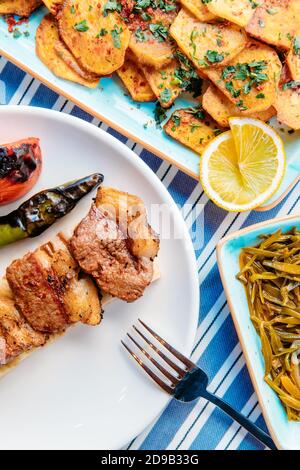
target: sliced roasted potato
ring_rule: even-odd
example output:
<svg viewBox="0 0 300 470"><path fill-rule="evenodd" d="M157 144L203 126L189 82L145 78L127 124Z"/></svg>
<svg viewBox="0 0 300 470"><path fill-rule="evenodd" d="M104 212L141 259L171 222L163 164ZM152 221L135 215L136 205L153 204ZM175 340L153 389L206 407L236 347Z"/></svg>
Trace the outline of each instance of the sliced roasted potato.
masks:
<svg viewBox="0 0 300 470"><path fill-rule="evenodd" d="M128 26L132 32L130 43L130 48L141 64L146 65L159 69L167 65L172 61L173 55L173 46L168 34L170 25L176 16L177 12L176 10L166 12L158 8L152 11L149 19L146 21L142 19L138 20L135 18Z"/></svg>
<svg viewBox="0 0 300 470"><path fill-rule="evenodd" d="M273 105L276 95L276 88L279 81L281 70L281 63L276 52L268 46L255 41L253 41L225 67L205 69L206 74L211 80L227 97L236 106L247 115L263 111L268 109Z"/></svg>
<svg viewBox="0 0 300 470"><path fill-rule="evenodd" d="M218 88L213 85L210 85L205 92L202 99L202 106L213 119L222 127L229 127L229 117L237 117L245 115L244 111L240 111L238 107L229 100ZM264 111L248 115L246 116L262 120L263 121L267 121L276 114L276 109L272 106Z"/></svg>
<svg viewBox="0 0 300 470"><path fill-rule="evenodd" d="M215 15L228 20L244 28L250 20L254 12L255 4L249 0L212 0L207 3L207 9Z"/></svg>
<svg viewBox="0 0 300 470"><path fill-rule="evenodd" d="M52 14L56 16L63 3L64 0L43 0L43 2L45 5L49 10Z"/></svg>
<svg viewBox="0 0 300 470"><path fill-rule="evenodd" d="M276 102L275 100L274 106L277 111L277 117L278 121L285 124L295 130L300 130L300 86L299 82L292 81L285 66L284 67L279 87L277 89Z"/></svg>
<svg viewBox="0 0 300 470"><path fill-rule="evenodd" d="M1 0L0 3L0 14L15 14L19 16L23 16L27 17L28 16L38 7L42 4L42 0Z"/></svg>
<svg viewBox="0 0 300 470"><path fill-rule="evenodd" d="M83 68L98 75L108 75L115 71L123 65L126 51L130 38L130 32L125 23L116 12L105 9L106 0L91 0L87 1L73 0L66 0L63 5L58 16L59 33L61 37L73 54L76 59Z"/></svg>
<svg viewBox="0 0 300 470"><path fill-rule="evenodd" d="M179 142L193 150L197 153L201 155L201 153L210 140L216 136L220 131L216 123L201 109L197 110L189 108L185 109L179 109L174 112L164 127L165 132Z"/></svg>
<svg viewBox="0 0 300 470"><path fill-rule="evenodd" d="M292 46L287 56L286 61L287 65L288 65L291 76L292 79L295 80L300 81L300 36L297 36L293 39Z"/></svg>
<svg viewBox="0 0 300 470"><path fill-rule="evenodd" d="M197 18L201 21L206 22L216 18L214 14L210 12L207 6L209 4L205 4L202 0L180 0L182 5Z"/></svg>
<svg viewBox="0 0 300 470"><path fill-rule="evenodd" d="M177 43L180 48L189 58L194 64L197 69L204 69L211 66L218 66L226 64L232 60L247 44L247 38L243 30L234 25L230 25L221 23L216 24L212 24L201 22L194 17L184 9L182 9L173 23L170 29L170 33Z"/></svg>
<svg viewBox="0 0 300 470"><path fill-rule="evenodd" d="M263 41L275 46L290 49L293 36L299 33L300 27L300 4L299 0L267 0L255 9L254 14L246 27L246 31L253 36Z"/></svg>
<svg viewBox="0 0 300 470"><path fill-rule="evenodd" d="M73 70L56 52L55 48L60 40L59 37L57 25L55 18L51 14L47 14L42 20L37 30L36 37L36 51L39 58L56 76L72 81L91 88L95 88L99 82L99 78L92 80L87 80Z"/></svg>
<svg viewBox="0 0 300 470"><path fill-rule="evenodd" d="M149 32L144 33L146 40L141 43L136 37L135 33L132 34L130 42L130 48L134 54L138 57L139 62L142 64L151 66L157 69L169 64L172 60L173 55L171 42L168 40L163 41L159 41L155 38L151 37Z"/></svg>
<svg viewBox="0 0 300 470"><path fill-rule="evenodd" d="M141 102L155 101L156 97L151 88L145 76L143 71L140 66L139 66L135 57L131 51L127 50L125 61L122 67L117 70L117 73L120 78L129 92L133 100Z"/></svg>
<svg viewBox="0 0 300 470"><path fill-rule="evenodd" d="M54 49L59 58L60 58L77 74L83 78L89 81L99 81L99 76L83 69L78 63L73 55L69 50L64 43L64 42L59 39L54 45Z"/></svg>
<svg viewBox="0 0 300 470"><path fill-rule="evenodd" d="M179 62L174 58L170 64L158 70L153 67L146 66L142 66L143 71L153 92L159 101L162 107L169 108L181 92L182 88L176 79L175 72L180 66Z"/></svg>

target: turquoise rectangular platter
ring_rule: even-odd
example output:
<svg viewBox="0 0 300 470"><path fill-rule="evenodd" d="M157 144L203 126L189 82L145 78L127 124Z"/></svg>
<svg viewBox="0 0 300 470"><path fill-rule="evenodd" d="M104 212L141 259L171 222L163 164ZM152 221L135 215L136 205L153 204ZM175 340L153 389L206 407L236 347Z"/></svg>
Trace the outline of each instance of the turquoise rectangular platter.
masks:
<svg viewBox="0 0 300 470"><path fill-rule="evenodd" d="M300 450L300 423L288 421L287 416L281 403L276 394L264 381L264 360L261 351L261 342L252 324L244 287L241 282L236 279L236 275L239 271L239 256L243 247L256 245L259 241L258 236L262 234L269 234L281 229L284 233L295 226L300 230L300 215L280 219L276 219L251 226L230 235L219 242L217 249L218 264L228 303L243 350L249 372L270 432L275 443L279 449Z"/></svg>
<svg viewBox="0 0 300 470"><path fill-rule="evenodd" d="M2 17L0 21L0 54L4 56L60 94L65 96L87 112L105 122L112 127L154 153L173 164L189 175L197 179L198 175L199 156L167 136L162 130L157 128L153 118L154 103L135 103L126 93L118 77L102 79L98 89L91 90L79 85L55 77L38 58L35 53L35 35L36 29L47 10L41 7L31 16L28 24L24 24L18 27L21 31L28 31L30 35L26 37L23 35L17 39L10 34L6 23ZM266 210L276 205L298 180L300 172L300 132L289 135L286 130L282 133L287 154L287 171L281 186L274 196L259 209ZM169 111L168 116L174 109L189 106L194 101L185 96L176 100L176 105Z"/></svg>

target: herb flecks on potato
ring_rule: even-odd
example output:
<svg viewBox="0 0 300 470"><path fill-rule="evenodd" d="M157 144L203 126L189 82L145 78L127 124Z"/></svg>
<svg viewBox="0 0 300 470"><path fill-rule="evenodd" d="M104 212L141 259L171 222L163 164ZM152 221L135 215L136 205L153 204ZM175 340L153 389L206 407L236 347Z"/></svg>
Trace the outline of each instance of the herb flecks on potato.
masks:
<svg viewBox="0 0 300 470"><path fill-rule="evenodd" d="M179 142L193 150L199 155L201 155L201 153L207 144L217 135L221 132L220 128L206 112L201 108L189 108L176 110L168 121L164 127L165 132Z"/></svg>
<svg viewBox="0 0 300 470"><path fill-rule="evenodd" d="M202 22L198 20L185 10L182 9L173 23L170 29L170 33L173 38L181 49L193 63L196 68L205 71L207 67L224 65L231 61L247 44L247 38L243 30L235 25L219 23L213 24Z"/></svg>
<svg viewBox="0 0 300 470"><path fill-rule="evenodd" d="M81 66L90 72L100 75L108 75L112 73L122 66L124 62L126 50L128 46L130 38L130 32L125 23L116 11L106 10L107 0L97 0L81 1L66 0L58 16L59 33L61 37L73 54Z"/></svg>
<svg viewBox="0 0 300 470"><path fill-rule="evenodd" d="M299 0L267 0L256 8L254 14L246 27L246 31L251 35L260 40L268 43L274 46L286 49L290 49L292 40L295 35L299 33L300 29L300 4Z"/></svg>
<svg viewBox="0 0 300 470"><path fill-rule="evenodd" d="M276 52L268 46L253 40L248 46L227 65L224 67L206 69L206 73L208 77L226 96L231 102L247 115L267 110L274 103L276 95L276 90L279 80L281 69L281 63Z"/></svg>
<svg viewBox="0 0 300 470"><path fill-rule="evenodd" d="M90 80L82 77L84 71L80 74L78 73L63 60L61 56L58 55L55 49L60 41L56 20L50 13L44 17L37 30L36 37L36 51L39 58L56 76L94 89L99 84L99 78ZM61 47L64 47L63 42ZM75 58L73 58L74 62Z"/></svg>
<svg viewBox="0 0 300 470"><path fill-rule="evenodd" d="M210 85L205 92L202 99L202 106L213 118L220 126L225 128L229 126L229 117L241 117L245 115L243 111L240 110L238 106L233 103L216 87L214 85ZM247 117L259 119L263 121L267 121L273 117L276 113L276 109L272 106L266 110L256 113L248 114Z"/></svg>

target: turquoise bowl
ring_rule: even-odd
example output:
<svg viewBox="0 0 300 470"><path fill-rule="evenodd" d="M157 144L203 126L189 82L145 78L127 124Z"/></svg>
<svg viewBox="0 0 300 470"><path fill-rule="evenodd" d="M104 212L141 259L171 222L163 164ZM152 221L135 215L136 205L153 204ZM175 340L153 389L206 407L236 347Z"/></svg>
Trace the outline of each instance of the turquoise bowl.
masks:
<svg viewBox="0 0 300 470"><path fill-rule="evenodd" d="M223 285L236 330L242 347L246 362L264 417L271 435L278 449L300 450L300 423L288 421L286 413L277 395L264 381L264 360L261 350L261 342L252 324L244 286L236 279L236 275L239 271L239 257L242 247L257 245L259 235L272 233L280 229L285 232L296 226L300 231L300 215L276 219L251 226L231 234L220 241L217 247L217 259Z"/></svg>

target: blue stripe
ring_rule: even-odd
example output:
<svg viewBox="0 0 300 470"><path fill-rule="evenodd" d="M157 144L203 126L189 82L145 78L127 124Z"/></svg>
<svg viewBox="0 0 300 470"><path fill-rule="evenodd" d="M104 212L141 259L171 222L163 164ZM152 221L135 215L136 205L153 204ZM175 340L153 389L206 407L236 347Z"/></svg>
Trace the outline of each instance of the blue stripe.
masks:
<svg viewBox="0 0 300 470"><path fill-rule="evenodd" d="M8 62L5 66L1 74L0 75L0 79L5 83L6 87L6 103L8 103L9 102L21 83L25 76L24 72L17 68L12 64Z"/></svg>
<svg viewBox="0 0 300 470"><path fill-rule="evenodd" d="M41 84L34 95L29 104L32 106L48 108L49 109L53 107L55 103L58 98L58 94L53 91L48 89L45 85Z"/></svg>
<svg viewBox="0 0 300 470"><path fill-rule="evenodd" d="M238 339L230 315L227 316L227 305L224 300L218 309L216 308L209 325L200 326L199 334L200 339L195 346L196 351L206 339L216 325L221 324L220 320L226 318L207 346L197 363L208 373L210 381L216 376L226 360L238 344ZM172 400L162 414L141 445L141 449L165 449L194 409L195 403L183 405ZM199 212L196 219L195 210L185 214L193 240L196 258L199 259L221 225L229 215L209 201L205 204L203 212ZM199 324L201 325L211 311L223 290L215 258L215 242L199 265L201 305L199 316ZM175 172L172 180L171 176L174 168L167 164L164 168L164 173L160 175L162 182L169 182L168 190L179 207L183 207L195 190L192 206L198 205L200 198L205 199L203 191L197 181L179 171ZM215 409L205 423L201 431L191 444L190 449L214 449L232 424L232 420L219 410ZM236 376L223 397L240 411L253 394L253 388L246 368L244 365ZM219 238L227 234L232 228L233 224L243 227L275 217L289 198L299 193L299 184L277 207L267 212L250 212L243 223L239 222L243 220L242 216L238 214L230 216ZM5 84L5 102L9 103L25 77L25 73L10 63L7 63L1 73L0 78ZM52 108L60 96L40 83L29 105ZM162 160L144 148L140 154L140 158L155 172L160 171ZM259 443L247 434L240 444L238 449L263 449ZM71 114L89 122L93 120L92 116L76 106L71 107ZM242 355L238 354L216 387L217 393L220 388ZM195 415L187 434L193 429L207 408L207 403L203 410ZM126 144L128 139L109 127L107 132ZM19 97L19 102L25 96L32 83L32 79ZM70 104L67 100L61 100L61 110L65 111ZM263 419L260 415L256 423L261 427L267 429ZM289 208L289 213L298 202L300 197ZM238 430L232 437L229 445L236 435L240 435ZM139 106L134 102L132 106ZM132 150L136 150L135 144Z"/></svg>

